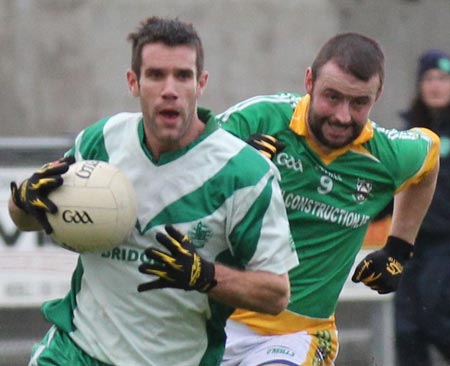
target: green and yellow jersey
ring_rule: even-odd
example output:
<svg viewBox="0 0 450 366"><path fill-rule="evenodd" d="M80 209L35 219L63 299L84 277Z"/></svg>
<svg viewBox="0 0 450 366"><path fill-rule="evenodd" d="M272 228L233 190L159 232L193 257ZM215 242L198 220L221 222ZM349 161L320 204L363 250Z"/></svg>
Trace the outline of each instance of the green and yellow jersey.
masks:
<svg viewBox="0 0 450 366"><path fill-rule="evenodd" d="M287 311L275 317L239 310L233 315L233 319L245 323L261 334L278 334L289 333L326 325L334 328L334 313L339 295L360 249L370 222L390 201L395 193L418 181L434 167L438 159L439 139L431 130L419 129L404 131L383 128L369 119L360 135L354 142L327 155L322 153L309 136L306 119L310 99L308 94L302 98L299 94L284 93L273 95L255 97L240 103L217 116L222 127L246 141L251 134L266 134L274 136L287 146L273 158L281 174L281 186L300 265L290 271L291 299Z"/></svg>

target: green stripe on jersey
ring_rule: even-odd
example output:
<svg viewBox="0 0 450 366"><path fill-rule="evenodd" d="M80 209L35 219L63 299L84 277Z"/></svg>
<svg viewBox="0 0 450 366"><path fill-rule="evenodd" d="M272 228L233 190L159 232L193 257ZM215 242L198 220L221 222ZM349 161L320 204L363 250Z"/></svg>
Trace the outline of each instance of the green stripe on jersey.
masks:
<svg viewBox="0 0 450 366"><path fill-rule="evenodd" d="M72 275L70 292L62 299L58 299L46 302L42 306L42 313L45 319L56 325L61 329L68 333L74 331L76 328L73 323L73 313L77 306L76 297L81 288L81 281L83 274L83 266L79 257L75 271Z"/></svg>
<svg viewBox="0 0 450 366"><path fill-rule="evenodd" d="M242 150L231 159L216 173L211 177L203 182L201 186L169 205L152 220L142 231L143 234L151 227L163 224L169 222L175 223L172 218L176 212L177 221L182 222L194 220L210 215L223 205L225 201L231 197L238 190L255 185L267 173L268 165L264 160L253 161L251 157L254 153L251 147L245 146ZM252 165L246 165L248 161L252 161ZM236 181L230 181L230 179L240 179ZM179 210L182 206L183 210Z"/></svg>
<svg viewBox="0 0 450 366"><path fill-rule="evenodd" d="M107 161L109 160L105 145L103 130L109 118L105 118L86 128L83 132L81 136L81 141L75 141L79 146L79 152L84 160L96 160Z"/></svg>

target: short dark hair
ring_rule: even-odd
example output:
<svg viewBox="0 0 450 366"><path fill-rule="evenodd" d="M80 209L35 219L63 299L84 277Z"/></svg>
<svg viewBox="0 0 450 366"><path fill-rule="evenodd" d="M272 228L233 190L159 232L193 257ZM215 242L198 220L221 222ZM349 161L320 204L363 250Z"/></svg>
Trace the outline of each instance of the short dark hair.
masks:
<svg viewBox="0 0 450 366"><path fill-rule="evenodd" d="M322 46L311 67L312 71L313 80L316 80L322 66L331 60L335 62L339 68L361 80L367 81L375 75L378 75L380 80L380 88L383 84L385 75L384 68L384 63L385 59L384 54L379 44L372 38L356 33L343 33L335 36L330 39Z"/></svg>
<svg viewBox="0 0 450 366"><path fill-rule="evenodd" d="M196 62L197 76L199 77L203 71L204 65L204 52L201 40L192 24L183 22L177 18L171 19L166 19L158 17L150 17L140 23L140 26L137 31L129 34L127 39L132 42L132 51L131 68L140 79L140 70L142 63L142 48L147 44L156 43L160 42L171 47L186 45L192 47L196 52Z"/></svg>

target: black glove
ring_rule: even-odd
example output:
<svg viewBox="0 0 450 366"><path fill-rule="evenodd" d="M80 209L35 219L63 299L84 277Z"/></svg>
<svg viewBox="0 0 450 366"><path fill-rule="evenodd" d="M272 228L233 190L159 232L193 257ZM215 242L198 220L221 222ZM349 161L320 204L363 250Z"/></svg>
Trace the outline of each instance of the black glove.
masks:
<svg viewBox="0 0 450 366"><path fill-rule="evenodd" d="M366 285L380 294L386 294L396 290L402 275L404 263L413 255L413 246L409 243L399 238L393 236L389 236L386 245L381 249L368 254L359 264L356 268L351 280L356 283L362 282Z"/></svg>
<svg viewBox="0 0 450 366"><path fill-rule="evenodd" d="M196 290L202 292L207 292L217 284L215 277L215 268L214 263L208 262L198 255L194 246L188 236L182 234L170 225L166 225L165 228L168 235L160 232L156 233L156 239L170 251L171 255L152 247L147 248L145 251L146 256L153 261L143 263L138 267L141 273L154 275L160 278L156 280L138 285L138 292L154 289L166 288L167 287L188 290Z"/></svg>
<svg viewBox="0 0 450 366"><path fill-rule="evenodd" d="M252 134L246 142L250 145L255 148L261 153L270 159L272 159L275 155L277 153L281 151L285 148L285 144L281 142L273 136L261 134Z"/></svg>
<svg viewBox="0 0 450 366"><path fill-rule="evenodd" d="M12 199L16 206L35 218L41 225L47 234L50 234L53 230L47 219L46 213L56 213L57 209L56 205L48 198L49 193L63 184L63 178L60 176L69 170L69 165L75 162L74 157L67 157L44 165L29 178L23 181L19 186L13 181L10 185Z"/></svg>

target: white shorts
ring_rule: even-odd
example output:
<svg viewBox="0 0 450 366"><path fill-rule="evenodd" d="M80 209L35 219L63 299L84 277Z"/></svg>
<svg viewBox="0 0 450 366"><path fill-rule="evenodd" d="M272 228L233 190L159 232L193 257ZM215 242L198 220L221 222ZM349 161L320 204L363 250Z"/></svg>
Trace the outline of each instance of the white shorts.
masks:
<svg viewBox="0 0 450 366"><path fill-rule="evenodd" d="M305 331L281 335L260 335L256 333L247 326L243 324L229 319L226 326L227 340L225 353L222 361L221 366L261 366L265 365L294 366L332 366L337 354L337 331L332 334L318 332L315 336Z"/></svg>

